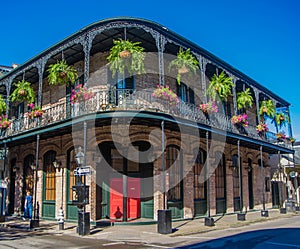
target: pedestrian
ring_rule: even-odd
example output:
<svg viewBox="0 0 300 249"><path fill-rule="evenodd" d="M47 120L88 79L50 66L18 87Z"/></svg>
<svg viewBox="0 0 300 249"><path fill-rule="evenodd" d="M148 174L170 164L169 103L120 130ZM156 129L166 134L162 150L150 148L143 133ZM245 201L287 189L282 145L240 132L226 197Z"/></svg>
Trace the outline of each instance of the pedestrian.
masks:
<svg viewBox="0 0 300 249"><path fill-rule="evenodd" d="M27 194L25 198L25 202L24 207L25 207L24 212L24 216L23 220L26 220L28 218L30 221L32 218L32 211L33 203L33 199L31 195L30 191L27 191Z"/></svg>

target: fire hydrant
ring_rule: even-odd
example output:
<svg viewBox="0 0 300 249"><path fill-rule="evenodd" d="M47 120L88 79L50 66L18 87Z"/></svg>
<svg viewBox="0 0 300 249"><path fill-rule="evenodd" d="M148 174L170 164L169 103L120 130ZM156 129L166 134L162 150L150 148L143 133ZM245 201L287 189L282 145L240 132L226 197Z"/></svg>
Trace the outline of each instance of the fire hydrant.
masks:
<svg viewBox="0 0 300 249"><path fill-rule="evenodd" d="M57 218L59 227L59 230L64 230L64 213L62 208L61 206L58 212Z"/></svg>

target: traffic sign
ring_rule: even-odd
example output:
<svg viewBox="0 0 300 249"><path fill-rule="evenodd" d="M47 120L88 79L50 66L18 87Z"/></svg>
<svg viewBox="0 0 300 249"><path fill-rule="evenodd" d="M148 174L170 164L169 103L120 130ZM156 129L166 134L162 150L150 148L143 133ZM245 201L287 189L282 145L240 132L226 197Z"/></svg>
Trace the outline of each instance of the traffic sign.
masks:
<svg viewBox="0 0 300 249"><path fill-rule="evenodd" d="M74 171L74 175L80 176L84 175L88 175L92 174L91 166L83 166L81 167L77 167Z"/></svg>

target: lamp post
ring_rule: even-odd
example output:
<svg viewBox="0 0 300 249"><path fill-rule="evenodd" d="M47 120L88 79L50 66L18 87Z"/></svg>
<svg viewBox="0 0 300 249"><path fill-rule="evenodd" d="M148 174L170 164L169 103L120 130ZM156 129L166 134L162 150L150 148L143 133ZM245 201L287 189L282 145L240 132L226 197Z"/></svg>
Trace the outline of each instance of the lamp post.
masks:
<svg viewBox="0 0 300 249"><path fill-rule="evenodd" d="M78 199L77 197L78 215L78 230L77 230L79 235L86 235L90 233L90 213L86 212L85 207L89 202L88 199L89 192L88 190L89 186L86 186L86 177L84 174L84 183L82 183L82 175L77 173L76 186L73 186L77 194ZM82 151L81 147L78 147L78 152L75 157L76 162L78 166L79 170L81 166L86 163L85 155Z"/></svg>
<svg viewBox="0 0 300 249"><path fill-rule="evenodd" d="M163 120L161 123L162 134L161 132L162 146L161 150L162 156L162 180L163 190L162 188L163 196L163 210L158 210L158 225L157 229L158 233L164 234L168 234L172 233L172 220L171 211L170 209L166 209L167 204L166 203L166 181L165 176L166 178L165 165L165 155L164 157L165 149L165 134L164 130L165 124Z"/></svg>

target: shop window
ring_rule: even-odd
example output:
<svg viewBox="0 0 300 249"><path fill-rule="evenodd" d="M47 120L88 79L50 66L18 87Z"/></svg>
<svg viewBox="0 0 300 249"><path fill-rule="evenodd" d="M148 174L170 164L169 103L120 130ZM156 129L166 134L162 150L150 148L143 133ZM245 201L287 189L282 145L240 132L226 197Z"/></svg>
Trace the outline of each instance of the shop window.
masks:
<svg viewBox="0 0 300 249"><path fill-rule="evenodd" d="M56 156L56 152L54 151L48 151L44 156L44 166L45 186L45 200L51 201L55 201L56 197L56 173L55 168L53 164L53 160L54 161Z"/></svg>

